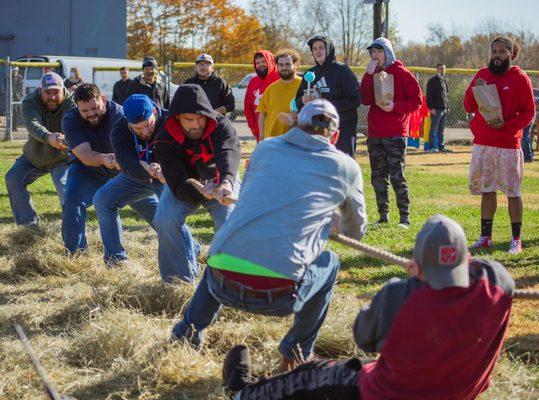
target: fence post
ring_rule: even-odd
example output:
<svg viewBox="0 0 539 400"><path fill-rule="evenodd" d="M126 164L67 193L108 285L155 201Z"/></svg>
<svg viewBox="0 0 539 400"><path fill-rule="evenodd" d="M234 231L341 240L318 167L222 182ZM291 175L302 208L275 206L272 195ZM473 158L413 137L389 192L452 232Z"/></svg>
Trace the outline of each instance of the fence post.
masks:
<svg viewBox="0 0 539 400"><path fill-rule="evenodd" d="M10 57L6 57L6 69L5 67L6 74L6 122L4 140L7 141L11 141L12 139L11 130L12 132L12 100L13 96L12 89L13 91L12 84L12 68L10 60Z"/></svg>
<svg viewBox="0 0 539 400"><path fill-rule="evenodd" d="M94 66L92 69L92 83L95 84L95 77L96 71Z"/></svg>
<svg viewBox="0 0 539 400"><path fill-rule="evenodd" d="M168 60L166 66L167 85L167 89L170 97L171 96L172 96L171 90L172 88L172 61L170 60Z"/></svg>

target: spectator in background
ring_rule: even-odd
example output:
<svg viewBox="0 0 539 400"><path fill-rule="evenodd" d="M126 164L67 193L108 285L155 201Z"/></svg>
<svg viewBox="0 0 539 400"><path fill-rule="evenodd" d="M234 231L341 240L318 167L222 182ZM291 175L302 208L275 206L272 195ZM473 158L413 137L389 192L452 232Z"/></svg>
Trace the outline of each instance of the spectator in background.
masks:
<svg viewBox="0 0 539 400"><path fill-rule="evenodd" d="M62 79L58 74L50 72L43 75L41 82L41 87L25 96L22 102L22 112L28 135L28 139L23 148L23 154L18 158L5 176L6 185L12 211L17 224L32 227L37 227L39 219L33 207L27 187L41 176L50 173L61 205L64 203L64 195L68 168L66 164L68 159L63 131L61 125L64 115L75 106L72 92L68 91L64 88Z"/></svg>
<svg viewBox="0 0 539 400"><path fill-rule="evenodd" d="M335 147L354 158L356 142L356 130L358 119L357 110L360 104L360 97L359 84L355 75L347 65L336 61L334 44L325 36L317 35L308 40L307 45L309 46L316 65L308 70L315 74L315 80L312 85L321 97L331 102L337 110L340 118L339 136ZM299 111L308 102L318 97L317 95L306 95L307 82L303 79L296 95L296 105Z"/></svg>
<svg viewBox="0 0 539 400"><path fill-rule="evenodd" d="M132 81L132 80L129 76L129 70L126 66L122 66L119 72L120 72L121 79L114 84L113 90L112 101L123 106L123 102L127 99L128 95L129 87Z"/></svg>
<svg viewBox="0 0 539 400"><path fill-rule="evenodd" d="M534 161L534 153L532 139L532 135L534 127L537 123L539 115L539 89L533 88L534 94L536 113L534 121L523 130L523 134L521 144L524 156L524 163L530 163Z"/></svg>
<svg viewBox="0 0 539 400"><path fill-rule="evenodd" d="M410 224L410 199L408 187L404 172L405 166L406 145L409 127L410 114L420 108L422 104L422 97L419 85L414 76L395 55L390 41L385 38L379 38L367 47L372 59L368 64L361 82L361 89L363 104L370 106L368 113L368 135L367 144L371 169L371 182L375 192L379 216L376 225L387 224L389 220L389 182L396 195L396 201L400 217L398 226L404 229L408 229ZM394 93L393 100L384 105L377 105L375 101L374 88L374 74L383 71L394 76Z"/></svg>
<svg viewBox="0 0 539 400"><path fill-rule="evenodd" d="M431 123L429 135L429 147L431 152L442 151L440 152L445 152L445 141L444 134L446 117L448 112L448 84L445 75L446 68L445 65L440 63L436 65L437 74L431 78L429 80L427 84L427 105L430 111L431 117ZM434 145L437 137L438 148Z"/></svg>
<svg viewBox="0 0 539 400"><path fill-rule="evenodd" d="M76 90L83 82L82 78L81 78L79 69L76 67L72 67L70 70L70 76L64 82L64 84L65 88L73 92L77 91Z"/></svg>
<svg viewBox="0 0 539 400"><path fill-rule="evenodd" d="M290 110L290 101L294 99L302 79L295 74L299 66L299 55L295 50L286 49L278 52L275 56L275 60L280 79L272 84L265 90L257 110L259 114L258 120L259 124L259 142L269 137L280 136L289 130L290 126L283 123L279 118L279 113L288 113Z"/></svg>
<svg viewBox="0 0 539 400"><path fill-rule="evenodd" d="M13 102L19 102L23 99L24 85L24 80L23 76L19 72L19 67L15 66L12 69L12 98ZM17 131L18 129L19 122L22 122L21 115L21 105L17 104L12 109L12 131Z"/></svg>
<svg viewBox="0 0 539 400"><path fill-rule="evenodd" d="M127 96L134 94L144 94L154 101L158 107L168 109L170 102L168 90L165 84L160 81L157 60L153 57L149 56L144 58L142 64L143 73L139 76L133 79L128 88Z"/></svg>
<svg viewBox="0 0 539 400"><path fill-rule="evenodd" d="M224 115L228 112L234 111L235 105L235 100L231 89L227 82L216 74L213 67L214 61L210 54L201 54L196 58L195 65L195 75L184 82L187 84L197 84L201 86L208 98L213 109L220 114Z"/></svg>
<svg viewBox="0 0 539 400"><path fill-rule="evenodd" d="M532 84L526 73L512 63L520 51L520 47L510 37L498 36L491 43L491 54L488 66L479 70L472 80L465 94L464 105L466 112L475 114L470 123L470 128L474 137L470 167L470 190L473 195L481 195L481 233L479 239L470 248L489 248L493 246L492 237L493 220L497 207L497 190L504 192L508 199L508 210L511 223L512 237L508 250L510 254L517 254L522 252L521 232L523 207L521 193L523 174L523 155L521 148L522 129L529 125L535 116L535 108ZM502 117L487 122L481 114L473 93L473 86L491 84L496 85L502 108Z"/></svg>
<svg viewBox="0 0 539 400"><path fill-rule="evenodd" d="M256 111L264 92L268 86L279 79L279 77L273 55L269 50L260 50L255 53L253 62L256 74L250 81L247 88L244 101L244 113L249 127L253 135L258 142L259 139L259 128L258 119L259 115Z"/></svg>
<svg viewBox="0 0 539 400"><path fill-rule="evenodd" d="M70 254L87 250L86 227L86 211L93 203L93 196L98 189L119 173L120 167L113 152L110 140L110 135L115 124L123 118L123 112L121 106L105 98L95 84L85 83L78 87L74 97L77 107L68 112L62 120L62 125L69 148L75 158L70 166L66 185L65 198L62 210L62 235L66 249Z"/></svg>

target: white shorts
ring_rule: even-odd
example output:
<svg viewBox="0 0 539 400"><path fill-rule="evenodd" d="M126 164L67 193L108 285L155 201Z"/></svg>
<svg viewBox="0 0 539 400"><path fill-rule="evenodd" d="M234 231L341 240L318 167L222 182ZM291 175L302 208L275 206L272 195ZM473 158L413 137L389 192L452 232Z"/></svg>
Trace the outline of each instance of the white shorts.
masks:
<svg viewBox="0 0 539 400"><path fill-rule="evenodd" d="M479 195L484 193L495 192L499 190L503 192L509 197L520 197L523 176L524 164L522 149L508 149L474 144L472 148L472 154L469 177L470 181L470 190L472 194Z"/></svg>

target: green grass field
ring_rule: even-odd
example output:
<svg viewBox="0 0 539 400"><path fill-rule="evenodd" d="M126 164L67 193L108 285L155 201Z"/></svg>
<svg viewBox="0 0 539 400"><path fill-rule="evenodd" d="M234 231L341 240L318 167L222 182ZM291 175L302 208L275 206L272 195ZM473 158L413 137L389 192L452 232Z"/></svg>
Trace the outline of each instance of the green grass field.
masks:
<svg viewBox="0 0 539 400"><path fill-rule="evenodd" d="M13 221L4 182L0 183L0 369L0 399L47 399L40 381L13 330L13 324L21 324L59 392L82 399L224 399L220 385L221 363L226 353L234 344L245 343L251 348L256 372L275 371L279 361L277 346L291 319L264 318L226 309L215 324L207 330L205 349L200 354L183 345L169 343L171 328L183 311L195 287L186 284L164 285L160 283L156 257L157 242L155 233L129 209L122 212L125 233L124 240L130 259L127 267L117 270L106 270L102 262L102 251L94 210L90 210L88 223L90 250L87 255L71 258L65 257L60 232L61 209L49 176L31 185L32 199L43 221L43 233L37 235L16 226ZM368 232L364 241L405 256L411 256L415 235L426 218L437 213L444 213L462 224L471 243L479 233L479 198L468 194L467 175L470 156L469 147L456 147L451 154L427 154L411 151L407 159L407 173L412 199L412 224L408 232L397 228L398 216L393 212L390 226ZM401 267L387 265L332 242L329 246L338 253L342 265L333 302L317 343L317 354L330 357L345 357L362 354L353 345L351 326L359 308L392 276L405 277ZM481 399L539 399L539 303L515 299L504 352L493 373L491 386ZM508 267L519 288L539 287L539 163L525 165L524 194L523 254L512 256L506 253L511 233L505 199L500 198L494 226L495 248L480 255L498 260ZM206 212L201 211L187 220L195 235L205 245L209 245L213 234L211 221ZM360 145L357 159L363 169L370 221L375 221L377 216L364 145ZM21 151L22 143L1 143L0 148L0 173L4 175ZM248 156L250 145L244 145L244 157Z"/></svg>

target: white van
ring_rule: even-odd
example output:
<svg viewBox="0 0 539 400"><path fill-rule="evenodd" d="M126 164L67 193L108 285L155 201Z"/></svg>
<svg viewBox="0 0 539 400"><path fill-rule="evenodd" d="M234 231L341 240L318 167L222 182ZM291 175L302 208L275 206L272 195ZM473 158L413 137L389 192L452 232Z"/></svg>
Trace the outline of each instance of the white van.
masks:
<svg viewBox="0 0 539 400"><path fill-rule="evenodd" d="M51 69L65 79L69 77L70 69L75 66L79 69L81 77L84 82L88 82L95 83L108 98L112 100L112 92L114 84L120 79L119 71L96 71L95 76L93 75L93 67L115 67L119 68L123 66L130 68L130 76L133 78L139 75L141 69L142 61L121 59L107 58L79 57L69 56L32 55L20 57L15 60L17 62L37 62L60 63L60 67ZM21 74L24 78L23 85L25 95L31 92L41 85L41 76L51 68L21 68ZM165 75L160 71L160 79L165 82ZM173 85L171 97L178 86Z"/></svg>

